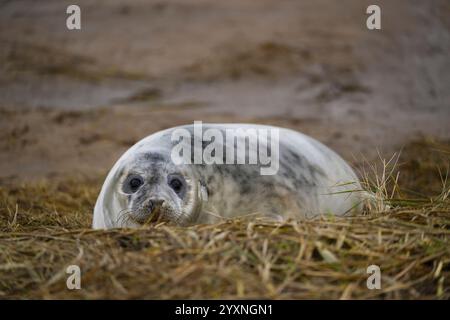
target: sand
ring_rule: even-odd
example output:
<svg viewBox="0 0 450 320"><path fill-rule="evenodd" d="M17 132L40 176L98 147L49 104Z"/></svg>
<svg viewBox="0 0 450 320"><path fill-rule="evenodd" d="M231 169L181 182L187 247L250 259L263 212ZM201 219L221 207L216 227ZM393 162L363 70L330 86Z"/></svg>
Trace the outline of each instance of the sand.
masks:
<svg viewBox="0 0 450 320"><path fill-rule="evenodd" d="M355 165L380 153L386 155L399 151L404 144L419 137L428 136L444 139L449 138L450 100L450 26L448 1L382 1L382 30L369 31L365 26L367 1L212 1L198 0L176 1L81 1L82 30L69 32L65 26L65 4L60 1L46 1L42 3L10 1L0 5L0 180L25 181L63 176L105 174L121 153L142 137L164 128L197 120L220 122L254 122L285 126L307 133L330 146Z"/></svg>

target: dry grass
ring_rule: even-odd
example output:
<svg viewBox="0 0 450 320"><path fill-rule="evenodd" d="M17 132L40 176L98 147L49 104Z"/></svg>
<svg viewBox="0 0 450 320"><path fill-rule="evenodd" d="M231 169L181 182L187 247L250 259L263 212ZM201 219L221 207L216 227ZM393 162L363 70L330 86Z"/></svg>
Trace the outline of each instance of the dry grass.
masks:
<svg viewBox="0 0 450 320"><path fill-rule="evenodd" d="M4 185L0 188L0 297L9 298L277 298L284 299L323 298L393 298L450 299L450 251L450 202L447 187L442 186L449 161L449 144L421 141L407 146L400 157L400 176L386 169L385 183L381 184L391 196L391 210L384 212L373 211L363 216L348 218L324 217L311 220L279 224L260 221L247 221L237 220L214 225L179 228L162 224L139 230L94 231L89 229L92 207L102 180L69 180L22 186ZM72 264L80 265L82 272L82 290L67 290L65 268ZM366 268L373 263L380 266L382 274L382 290L368 290L366 286ZM391 193L392 188L387 181L394 181L398 191Z"/></svg>

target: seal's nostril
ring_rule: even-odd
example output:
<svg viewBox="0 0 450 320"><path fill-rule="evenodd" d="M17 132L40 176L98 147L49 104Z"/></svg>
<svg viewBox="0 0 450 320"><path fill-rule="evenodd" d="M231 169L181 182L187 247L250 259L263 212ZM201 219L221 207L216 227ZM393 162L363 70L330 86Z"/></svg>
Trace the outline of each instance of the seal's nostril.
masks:
<svg viewBox="0 0 450 320"><path fill-rule="evenodd" d="M148 207L150 211L151 212L152 212L154 208L154 204L152 200L149 200L148 203Z"/></svg>
<svg viewBox="0 0 450 320"><path fill-rule="evenodd" d="M157 199L153 199L148 201L148 207L150 211L151 212L152 212L156 209L160 207L164 202L164 200Z"/></svg>

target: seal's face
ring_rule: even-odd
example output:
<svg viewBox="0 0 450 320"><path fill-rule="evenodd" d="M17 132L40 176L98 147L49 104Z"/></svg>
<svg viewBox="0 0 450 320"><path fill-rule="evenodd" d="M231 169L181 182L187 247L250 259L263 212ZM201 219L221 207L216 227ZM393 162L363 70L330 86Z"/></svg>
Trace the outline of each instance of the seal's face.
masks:
<svg viewBox="0 0 450 320"><path fill-rule="evenodd" d="M201 202L198 196L198 188L196 179L192 176L192 172L188 168L180 166L176 166L162 154L153 152L151 153L139 154L126 164L123 170L116 190L122 199L122 207L116 218L118 226L132 226L161 221L166 221L181 225L187 225L195 219L198 213Z"/></svg>

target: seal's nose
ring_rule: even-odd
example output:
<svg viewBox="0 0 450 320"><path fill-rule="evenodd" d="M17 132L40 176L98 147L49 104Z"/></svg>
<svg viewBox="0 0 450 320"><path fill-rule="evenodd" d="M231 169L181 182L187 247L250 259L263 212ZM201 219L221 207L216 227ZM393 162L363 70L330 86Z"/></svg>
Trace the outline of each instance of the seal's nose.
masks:
<svg viewBox="0 0 450 320"><path fill-rule="evenodd" d="M148 206L151 213L155 212L158 208L159 209L164 202L164 200L158 199L150 199L148 202Z"/></svg>
<svg viewBox="0 0 450 320"><path fill-rule="evenodd" d="M160 209L161 207L164 202L164 200L158 199L152 199L148 200L148 207L150 215L150 219L149 222L158 222L160 219L162 214Z"/></svg>

